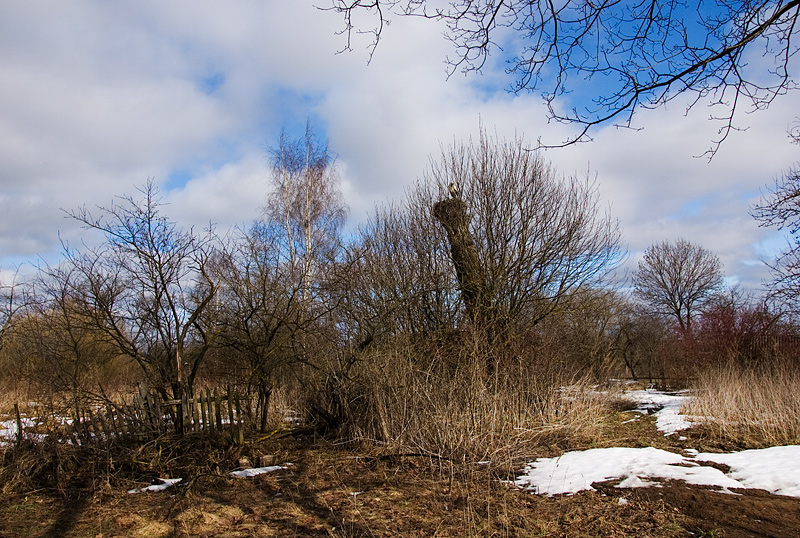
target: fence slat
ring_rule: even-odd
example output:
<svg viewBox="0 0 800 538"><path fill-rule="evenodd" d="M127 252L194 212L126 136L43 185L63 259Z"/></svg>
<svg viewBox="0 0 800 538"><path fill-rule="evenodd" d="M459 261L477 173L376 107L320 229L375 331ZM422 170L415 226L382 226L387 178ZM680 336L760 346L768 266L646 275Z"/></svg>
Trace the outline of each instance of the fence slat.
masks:
<svg viewBox="0 0 800 538"><path fill-rule="evenodd" d="M206 393L205 400L205 406L208 418L209 429L214 430L215 425L214 420L213 410L213 406L210 389L209 391L208 387L205 392Z"/></svg>
<svg viewBox="0 0 800 538"><path fill-rule="evenodd" d="M232 433L234 432L235 426L234 416L234 412L232 404L231 392L231 388L232 387L228 386L227 397L227 404L230 428Z"/></svg>
<svg viewBox="0 0 800 538"><path fill-rule="evenodd" d="M18 448L21 445L23 437L23 430L20 411L18 403L14 403L14 409L17 428L17 444Z"/></svg>
<svg viewBox="0 0 800 538"><path fill-rule="evenodd" d="M221 406L221 397L216 388L214 390L215 416L217 424L217 430L222 431Z"/></svg>
<svg viewBox="0 0 800 538"><path fill-rule="evenodd" d="M217 432L230 431L233 441L243 443L245 424L251 417L253 399L228 386L227 391L207 388L197 390L195 397L191 398L185 392L180 400L164 400L158 392L140 385L136 391L126 397L119 397L120 403L110 401L95 407L79 411L65 431L67 437L77 444L82 445L93 438L99 439L101 435L108 441L129 438L148 440L165 433L180 434L181 418L183 423L183 433L196 432ZM16 443L21 443L24 436L19 404L14 404L14 413L17 424ZM223 427L223 415L229 422L229 427Z"/></svg>

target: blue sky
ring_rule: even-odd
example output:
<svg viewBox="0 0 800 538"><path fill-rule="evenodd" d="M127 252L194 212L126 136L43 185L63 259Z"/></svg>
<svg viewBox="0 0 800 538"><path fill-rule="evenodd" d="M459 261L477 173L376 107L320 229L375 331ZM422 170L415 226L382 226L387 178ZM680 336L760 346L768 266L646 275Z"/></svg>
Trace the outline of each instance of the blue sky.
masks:
<svg viewBox="0 0 800 538"><path fill-rule="evenodd" d="M436 24L418 19L394 19L369 64L369 36L354 36L353 52L337 54L345 45L339 15L314 8L312 1L146 1L128 2L78 1L66 3L9 0L0 4L0 265L7 270L24 261L57 261L61 239L78 245L87 235L59 209L108 204L115 195L132 193L152 177L163 189L169 215L186 225L202 226L212 221L222 230L258 217L269 183L264 149L275 142L281 129L301 130L308 118L327 135L341 167L342 190L351 209L350 228L362 222L376 203L399 198L445 145L477 135L481 124L501 136L560 141L571 132L568 126L548 123L542 100L535 94L510 95L501 65L488 65L481 75L448 75L444 59L452 50ZM593 142L543 153L564 175L591 173L613 215L620 219L632 267L646 247L659 240L683 237L719 254L731 279L756 288L768 272L758 258L772 255L780 241L775 231L760 229L747 212L762 188L797 160L799 148L791 144L785 132L797 115L800 93L780 97L769 110L738 119L746 131L733 133L712 162L694 157L706 151L719 125L706 121L711 111L701 104L687 115L681 102L636 115L637 131L606 127L593 131Z"/></svg>

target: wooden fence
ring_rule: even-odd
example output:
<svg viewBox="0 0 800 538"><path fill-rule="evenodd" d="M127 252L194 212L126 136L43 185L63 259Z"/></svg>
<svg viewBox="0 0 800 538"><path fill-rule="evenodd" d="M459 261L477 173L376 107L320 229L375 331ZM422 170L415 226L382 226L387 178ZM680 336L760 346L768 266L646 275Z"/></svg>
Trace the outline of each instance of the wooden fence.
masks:
<svg viewBox="0 0 800 538"><path fill-rule="evenodd" d="M166 434L181 434L204 431L211 432L228 432L242 442L245 424L251 420L253 412L251 397L239 394L229 388L224 394L218 390L197 390L193 399L186 396L181 400L164 400L157 392L140 389L139 393L130 398L130 403L124 399L120 403L106 402L103 406L87 409L74 419L68 430L68 436L73 442L82 443L89 439L102 436L108 439L131 438L146 440Z"/></svg>

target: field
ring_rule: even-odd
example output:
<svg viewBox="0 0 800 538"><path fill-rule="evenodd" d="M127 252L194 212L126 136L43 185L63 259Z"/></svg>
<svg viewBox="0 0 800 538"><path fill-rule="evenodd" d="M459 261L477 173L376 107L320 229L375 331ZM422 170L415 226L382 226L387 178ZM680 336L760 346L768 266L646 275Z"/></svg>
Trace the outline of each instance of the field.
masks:
<svg viewBox="0 0 800 538"><path fill-rule="evenodd" d="M800 498L769 494L760 490L736 490L735 495L671 480L650 488L614 488L615 480L594 485L594 490L555 496L536 495L512 485L525 461L503 468L493 465L449 461L413 453L388 454L379 448L332 443L302 430L286 431L265 439L252 438L238 445L221 438L164 439L136 449L119 447L115 457L100 461L99 454L67 447L46 453L42 447L7 449L4 458L4 494L0 503L0 537L75 537L204 536L227 537L266 536L318 536L351 537L385 536L668 537L796 537L800 528ZM591 436L566 439L543 445L529 458L558 456L567 450L613 447L655 447L678 453L690 448L714 453L738 448L707 427L697 427L669 436L656 428L657 417L626 408L610 412ZM54 487L34 487L33 468L44 474L53 466L61 468L63 479ZM230 470L263 464L284 466L252 478L231 477ZM128 493L149 485L157 476L184 479L181 483L158 492ZM11 486L24 478L29 481L27 490Z"/></svg>

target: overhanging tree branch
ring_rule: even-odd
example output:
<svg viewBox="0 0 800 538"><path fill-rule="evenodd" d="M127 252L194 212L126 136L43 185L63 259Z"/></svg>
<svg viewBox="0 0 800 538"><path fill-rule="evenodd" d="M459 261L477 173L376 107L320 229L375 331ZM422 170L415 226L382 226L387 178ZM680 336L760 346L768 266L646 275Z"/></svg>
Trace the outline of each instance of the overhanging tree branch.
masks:
<svg viewBox="0 0 800 538"><path fill-rule="evenodd" d="M710 116L723 124L708 153L712 156L730 133L738 128L734 123L735 112L746 105L751 110L765 109L779 95L796 87L789 64L796 50L792 43L796 29L800 0L781 1L730 0L723 2L700 1L695 8L678 0L653 0L646 2L611 0L596 2L569 0L562 3L534 0L455 0L444 6L425 0L374 0L370 2L333 0L329 9L344 15L346 24L342 32L349 37L355 29L352 16L358 11L368 11L377 17L371 49L373 53L392 16L418 16L438 21L446 26L445 36L453 44L456 54L448 60L451 72L481 71L492 53L510 49L515 56L507 60L512 92L541 91L553 120L578 126L577 132L558 143L539 142L541 147L556 147L589 140L592 129L609 123L632 129L633 116L638 109L658 107L686 93L695 94L687 108L710 99L710 106L725 109L725 113ZM744 55L760 43L763 47L764 66ZM593 94L587 88L587 81L597 80ZM562 108L571 98L578 106Z"/></svg>

